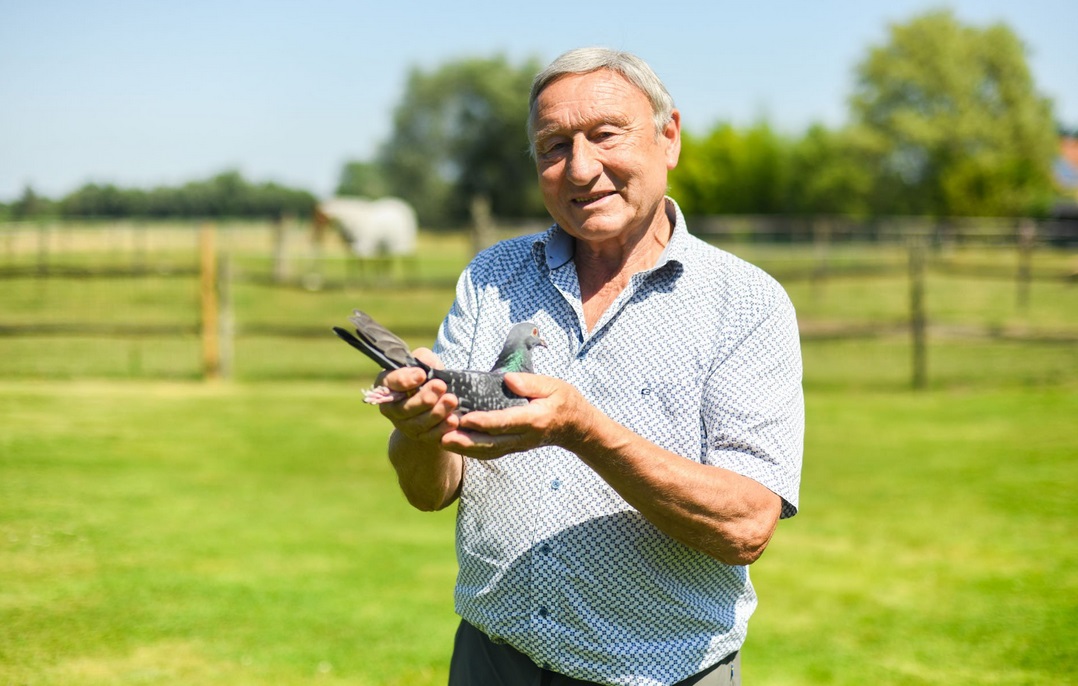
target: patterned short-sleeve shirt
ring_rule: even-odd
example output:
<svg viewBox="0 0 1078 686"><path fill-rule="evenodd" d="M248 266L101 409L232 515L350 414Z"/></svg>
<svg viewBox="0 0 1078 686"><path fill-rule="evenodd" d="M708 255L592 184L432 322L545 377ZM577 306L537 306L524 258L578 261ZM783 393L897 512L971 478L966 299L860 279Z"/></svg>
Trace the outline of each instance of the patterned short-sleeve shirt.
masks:
<svg viewBox="0 0 1078 686"><path fill-rule="evenodd" d="M728 469L758 481L781 497L783 518L797 512L804 425L799 338L793 306L780 285L761 270L688 234L680 209L669 199L677 217L671 239L654 268L637 274L591 330L587 331L573 256L574 240L556 225L544 233L505 241L478 255L460 278L455 302L441 328L435 349L448 368L490 369L513 322L535 321L548 347L534 351L535 372L571 382L598 409L651 442L694 461ZM672 684L700 671L741 647L756 600L747 567L729 566L672 539L646 520L576 456L558 447L545 447L489 461L467 459L458 510L456 540L459 568L455 598L458 614L496 640L507 642L543 666L575 678L607 684L653 686Z"/></svg>

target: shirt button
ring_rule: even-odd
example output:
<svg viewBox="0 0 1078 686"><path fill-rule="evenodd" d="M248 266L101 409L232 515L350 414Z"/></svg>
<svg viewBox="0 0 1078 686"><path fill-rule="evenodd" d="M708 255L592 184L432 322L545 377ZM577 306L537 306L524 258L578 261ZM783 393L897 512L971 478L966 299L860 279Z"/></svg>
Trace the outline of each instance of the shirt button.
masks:
<svg viewBox="0 0 1078 686"><path fill-rule="evenodd" d="M550 486L552 490L556 491L557 490L561 487L561 483L560 480L556 479L551 482Z"/></svg>
<svg viewBox="0 0 1078 686"><path fill-rule="evenodd" d="M545 606L541 606L538 610L538 614L539 616L544 618L548 616L549 612L547 608Z"/></svg>
<svg viewBox="0 0 1078 686"><path fill-rule="evenodd" d="M540 552L544 554L548 554L552 552L552 547L549 543L544 543L539 548Z"/></svg>

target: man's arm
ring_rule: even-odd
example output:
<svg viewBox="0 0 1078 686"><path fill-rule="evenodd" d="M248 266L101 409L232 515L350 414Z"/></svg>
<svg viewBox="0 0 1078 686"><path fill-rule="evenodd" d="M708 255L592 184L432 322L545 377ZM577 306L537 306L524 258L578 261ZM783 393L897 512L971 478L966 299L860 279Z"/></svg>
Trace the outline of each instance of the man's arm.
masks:
<svg viewBox="0 0 1078 686"><path fill-rule="evenodd" d="M447 507L459 497L463 473L463 459L461 455L442 450L438 446L412 439L395 429L389 440L389 459L396 472L401 489L412 506L422 511L435 511Z"/></svg>
<svg viewBox="0 0 1078 686"><path fill-rule="evenodd" d="M480 459L490 459L542 445L557 445L575 453L653 524L668 535L729 565L748 565L757 559L766 547L780 518L782 498L756 481L721 467L700 464L662 448L614 421L586 401L576 389L563 381L539 375L509 374L506 381L512 391L534 400L526 406L494 412L472 412L460 419L459 429L446 432L441 439L443 448Z"/></svg>
<svg viewBox="0 0 1078 686"><path fill-rule="evenodd" d="M456 397L447 393L446 384L439 380L426 381L426 376L419 368L405 368L385 374L380 382L393 390L411 394L399 402L380 405L381 412L395 425L388 446L389 459L397 474L400 486L409 502L419 510L431 511L445 508L459 496L463 474L463 459L460 455L444 450L440 444L443 434L458 428L459 418L453 413L457 406ZM440 360L430 350L418 349L413 354L419 359L436 368L441 368Z"/></svg>
<svg viewBox="0 0 1078 686"><path fill-rule="evenodd" d="M592 408L593 416L586 431L570 444L570 450L578 456L648 520L671 537L731 565L749 565L760 557L773 535L781 514L781 498L760 483L730 470L693 461L659 447Z"/></svg>

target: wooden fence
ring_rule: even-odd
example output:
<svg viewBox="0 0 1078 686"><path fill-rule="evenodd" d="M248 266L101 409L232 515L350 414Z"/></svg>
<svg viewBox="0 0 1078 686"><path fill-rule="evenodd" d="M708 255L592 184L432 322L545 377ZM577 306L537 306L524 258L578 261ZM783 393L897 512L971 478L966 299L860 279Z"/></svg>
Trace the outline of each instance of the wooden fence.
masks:
<svg viewBox="0 0 1078 686"><path fill-rule="evenodd" d="M17 317L0 309L0 339L87 336L121 339L198 337L201 375L209 380L235 375L237 335L283 339L324 339L326 324L245 321L236 315L234 285L256 283L264 290L342 292L368 285L354 264L330 275L325 263L348 264L345 256L304 247L304 227L294 227L290 233L269 225L220 228L209 221L196 226L170 227L165 231L143 227L112 228L93 239L77 231L65 236L60 226L0 227L0 281L12 285L30 280L43 285L51 279L124 279L135 285L142 279L173 279L197 284L197 316L182 321L140 321L117 316L101 322L91 317L56 320L32 314ZM928 362L932 338L956 336L1078 344L1078 328L1064 328L1047 332L933 324L926 301L927 277L1012 282L1017 310L1029 310L1033 282L1074 283L1078 263L1062 261L1059 268L1038 271L1033 268L1033 256L1047 249L1036 224L1028 221L952 223L947 229L896 221L880 223L875 232L857 234L832 222L817 222L786 258L763 266L785 285L808 284L818 291L837 281L904 277L907 283L906 312L901 321L802 321L802 336L805 341L866 339L895 334L899 328L906 330L911 350L909 384L920 389L929 383ZM767 226L738 217L694 221L702 236L736 251L740 245L779 243ZM388 265L365 265L376 270L377 280L397 290L442 289L448 299L455 274L467 256L436 273L417 274L414 267L390 273ZM965 263L940 258L946 246L975 244L1013 255L1010 265ZM857 241L888 247L888 260L844 260L842 247ZM431 332L437 322L417 327L402 323L403 333ZM86 252L103 253L107 259L82 259ZM251 259L257 259L265 268L249 269Z"/></svg>

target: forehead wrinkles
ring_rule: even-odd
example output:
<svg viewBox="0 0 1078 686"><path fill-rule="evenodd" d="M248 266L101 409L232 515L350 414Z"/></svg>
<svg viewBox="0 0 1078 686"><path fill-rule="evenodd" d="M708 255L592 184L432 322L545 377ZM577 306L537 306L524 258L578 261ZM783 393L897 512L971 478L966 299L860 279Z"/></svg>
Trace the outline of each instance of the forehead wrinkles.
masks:
<svg viewBox="0 0 1078 686"><path fill-rule="evenodd" d="M640 126L640 122L634 121L642 115L646 121L650 115L650 105L644 95L621 76L613 72L602 71L583 75L572 75L561 77L549 85L538 97L536 103L536 138L572 131L586 130L594 126L608 123L626 127Z"/></svg>

